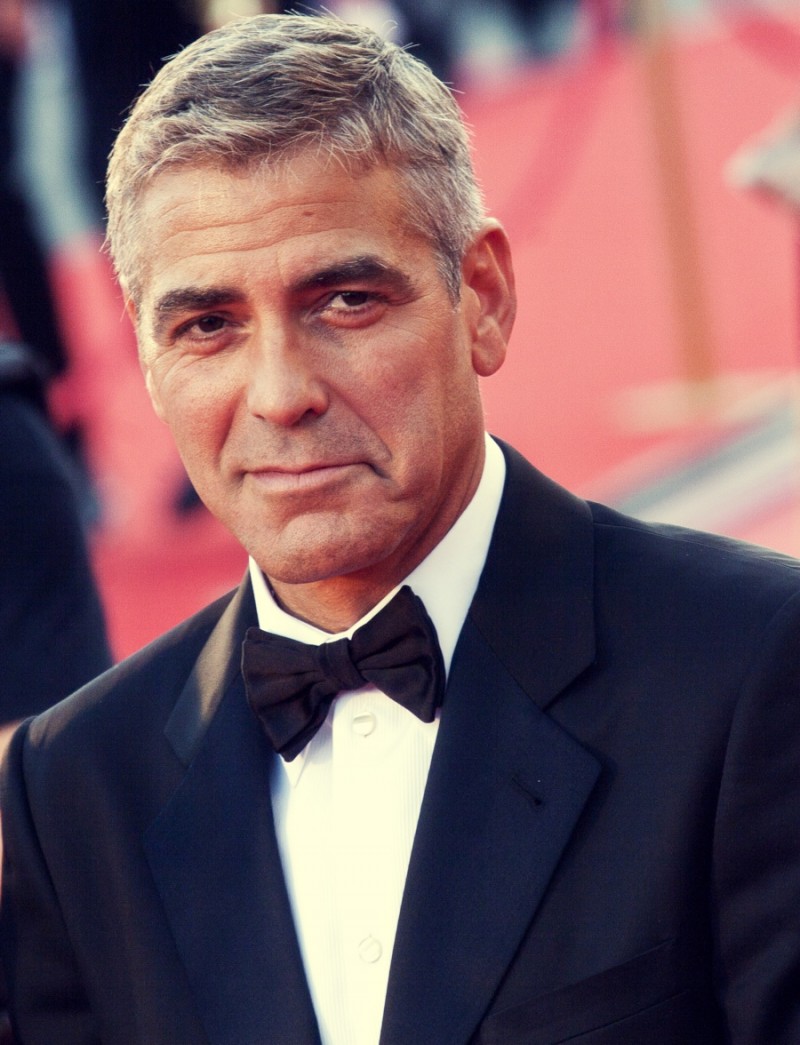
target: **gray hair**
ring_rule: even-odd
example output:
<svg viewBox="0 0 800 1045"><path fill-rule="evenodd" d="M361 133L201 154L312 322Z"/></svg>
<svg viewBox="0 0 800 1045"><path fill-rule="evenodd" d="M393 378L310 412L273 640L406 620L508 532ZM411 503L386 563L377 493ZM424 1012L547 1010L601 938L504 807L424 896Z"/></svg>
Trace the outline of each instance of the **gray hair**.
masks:
<svg viewBox="0 0 800 1045"><path fill-rule="evenodd" d="M468 132L451 92L422 62L370 30L328 16L264 15L235 21L198 39L164 66L138 100L117 139L110 159L107 188L108 246L123 288L135 301L140 295L143 276L140 245L147 240L138 220L142 195L155 177L164 170L207 163L223 170L237 170L291 158L302 150L313 149L357 173L381 165L392 166L402 178L409 229L426 236L436 252L442 274L454 300L458 299L462 258L483 219L483 205L470 157Z"/></svg>

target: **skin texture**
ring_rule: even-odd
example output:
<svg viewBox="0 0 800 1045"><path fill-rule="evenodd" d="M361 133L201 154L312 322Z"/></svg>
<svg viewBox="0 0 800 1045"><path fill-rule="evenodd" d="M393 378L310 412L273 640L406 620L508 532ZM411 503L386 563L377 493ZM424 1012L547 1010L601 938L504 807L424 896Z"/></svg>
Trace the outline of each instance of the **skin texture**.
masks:
<svg viewBox="0 0 800 1045"><path fill-rule="evenodd" d="M431 244L405 227L400 178L383 166L355 176L334 164L304 153L284 165L240 173L195 166L158 175L142 201L147 255L141 300L128 304L137 327L145 377L157 413L170 426L189 475L202 499L257 561L287 610L330 631L347 628L415 567L442 538L474 494L483 464L483 417L477 382L501 366L514 315L513 277L506 234L488 218L464 257L460 301L448 294Z"/></svg>

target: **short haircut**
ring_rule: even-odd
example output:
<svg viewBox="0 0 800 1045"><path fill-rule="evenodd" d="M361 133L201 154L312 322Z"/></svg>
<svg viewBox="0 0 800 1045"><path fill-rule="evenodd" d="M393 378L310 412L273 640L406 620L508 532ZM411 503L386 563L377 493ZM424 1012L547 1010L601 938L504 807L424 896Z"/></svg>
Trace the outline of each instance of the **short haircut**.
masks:
<svg viewBox="0 0 800 1045"><path fill-rule="evenodd" d="M235 21L198 39L166 63L137 101L116 142L110 158L107 189L108 244L121 284L134 302L140 298L145 260L141 255L147 237L139 222L141 196L155 177L166 170L206 164L222 170L244 170L291 159L301 151L314 150L356 174L381 165L396 169L400 175L409 229L426 236L436 253L443 277L454 300L458 300L463 256L480 225L485 211L471 162L468 132L450 90L418 59L369 29L323 15L264 15Z"/></svg>

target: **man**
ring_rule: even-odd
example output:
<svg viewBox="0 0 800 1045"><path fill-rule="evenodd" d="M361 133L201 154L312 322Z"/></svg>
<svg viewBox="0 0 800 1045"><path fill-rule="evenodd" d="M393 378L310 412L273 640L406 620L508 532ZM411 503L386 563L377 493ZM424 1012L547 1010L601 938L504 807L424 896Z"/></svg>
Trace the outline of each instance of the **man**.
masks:
<svg viewBox="0 0 800 1045"><path fill-rule="evenodd" d="M800 566L713 536L644 525L569 495L484 434L477 380L501 366L515 307L506 235L482 211L459 115L447 90L410 56L366 31L324 18L266 17L238 22L195 43L165 67L139 102L116 145L109 173L109 238L141 344L142 364L156 410L172 428L194 487L252 555L241 587L17 733L6 766L4 908L13 1021L21 1043L457 1043L789 1045L800 1040L800 848L797 753L800 718Z"/></svg>

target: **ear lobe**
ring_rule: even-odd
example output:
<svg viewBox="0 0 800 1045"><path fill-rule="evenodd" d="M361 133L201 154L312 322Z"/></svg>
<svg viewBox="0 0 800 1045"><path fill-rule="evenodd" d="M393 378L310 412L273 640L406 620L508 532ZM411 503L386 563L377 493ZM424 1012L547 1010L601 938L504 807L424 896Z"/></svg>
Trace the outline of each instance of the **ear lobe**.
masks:
<svg viewBox="0 0 800 1045"><path fill-rule="evenodd" d="M154 411L160 420L166 421L162 405L154 383L152 372L149 365L145 360L145 355L137 319L137 308L132 298L126 296L124 303L125 310L133 326L139 347L139 363L144 375L145 383Z"/></svg>
<svg viewBox="0 0 800 1045"><path fill-rule="evenodd" d="M138 323L138 311L134 300L125 293L124 300L124 309L129 319L135 334L137 342L140 366L145 369L143 358L142 343L140 331Z"/></svg>
<svg viewBox="0 0 800 1045"><path fill-rule="evenodd" d="M502 226L495 219L487 219L465 256L462 271L465 299L472 340L472 360L475 371L481 377L492 376L503 363L516 312L516 298L509 240Z"/></svg>
<svg viewBox="0 0 800 1045"><path fill-rule="evenodd" d="M125 295L125 310L136 332L136 339L139 346L139 364L144 375L144 384L153 409L160 421L166 421L161 401L149 365L145 360L144 353L144 346L138 320L138 314L135 300Z"/></svg>
<svg viewBox="0 0 800 1045"><path fill-rule="evenodd" d="M126 294L124 296L124 309L129 318L134 329L137 330L137 309L134 300Z"/></svg>
<svg viewBox="0 0 800 1045"><path fill-rule="evenodd" d="M155 413L160 420L166 423L166 418L164 412L162 403L154 382L151 369L142 360L141 364L143 369L146 387Z"/></svg>

